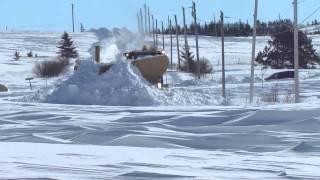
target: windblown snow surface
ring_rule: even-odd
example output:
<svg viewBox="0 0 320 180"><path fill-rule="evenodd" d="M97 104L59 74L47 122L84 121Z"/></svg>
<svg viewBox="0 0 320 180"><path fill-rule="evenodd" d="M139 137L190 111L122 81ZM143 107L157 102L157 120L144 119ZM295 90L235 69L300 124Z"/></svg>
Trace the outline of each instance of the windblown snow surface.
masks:
<svg viewBox="0 0 320 180"><path fill-rule="evenodd" d="M63 76L46 81L36 78L32 81L33 90L29 90L29 85L24 78L32 76L31 69L35 62L47 59L55 55L56 45L62 32L34 32L4 33L0 34L0 82L9 87L9 93L0 93L0 179L181 179L320 179L320 111L318 98L320 79L318 70L302 71L301 88L304 102L299 104L284 104L290 97L280 98L276 103L262 102L262 87L256 74L256 106L248 106L246 102L248 91L248 83L250 55L250 38L226 38L228 89L227 94L230 98L228 106L221 106L220 93L219 38L200 37L200 53L211 60L215 70L213 74L207 76L200 81L195 80L191 75L171 70L165 75L170 89L159 90L149 85L129 63L118 56L119 52L135 47L132 42L140 44L144 40L137 36L130 41L129 45L119 46L122 31L113 31L108 40L101 41L94 33L77 33L71 34L78 48L82 62L78 71L73 72L72 68ZM115 65L105 74L98 76L96 71L98 67L91 60L91 47L99 41L110 56L103 56L105 62L115 61ZM279 82L264 82L263 93L269 93L276 85L280 94L286 93L292 89L291 79ZM23 58L19 61L11 61L15 48L25 52L32 50L43 56L38 58ZM258 37L258 49L263 49L268 37ZM312 36L316 48L320 48L318 36ZM193 37L188 38L193 49ZM266 74L270 74L275 71L268 70ZM166 37L166 49L169 41Z"/></svg>

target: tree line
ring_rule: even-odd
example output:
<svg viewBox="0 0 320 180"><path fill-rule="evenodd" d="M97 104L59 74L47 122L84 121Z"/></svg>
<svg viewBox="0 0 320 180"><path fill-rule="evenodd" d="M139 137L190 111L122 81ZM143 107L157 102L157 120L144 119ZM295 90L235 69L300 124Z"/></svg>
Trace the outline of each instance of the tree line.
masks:
<svg viewBox="0 0 320 180"><path fill-rule="evenodd" d="M257 23L257 35L260 36L266 36L281 32L287 30L288 27L292 26L292 21L289 19L279 19L281 20L277 20L265 22L258 20ZM240 20L237 22L228 22L224 24L224 32L225 36L251 36L252 34L253 28L248 22L244 22ZM221 36L221 23L215 20L208 23L206 22L202 24L198 24L198 29L199 35L212 36ZM195 33L195 26L193 22L192 24L188 25L187 28L187 34L190 35L194 35ZM164 30L164 34L170 34L170 32L175 33L175 28L177 28L173 26L171 30L168 26ZM184 29L179 24L178 27L178 31L179 35L184 33ZM158 28L157 33L162 33L160 28L159 30Z"/></svg>

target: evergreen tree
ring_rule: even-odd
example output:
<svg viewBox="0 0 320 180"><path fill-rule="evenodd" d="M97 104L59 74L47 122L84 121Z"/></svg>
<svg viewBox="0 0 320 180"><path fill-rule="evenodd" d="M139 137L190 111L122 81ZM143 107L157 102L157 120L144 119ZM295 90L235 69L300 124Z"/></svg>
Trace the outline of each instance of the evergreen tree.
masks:
<svg viewBox="0 0 320 180"><path fill-rule="evenodd" d="M272 36L272 40L268 40L268 45L264 48L263 52L259 52L256 58L256 62L264 66L269 67L276 69L280 69L285 68L294 69L294 46L293 33L290 27L287 27L287 31L278 33ZM303 32L299 30L299 68L307 69L308 68L313 68L315 64L320 64L320 59L314 48L313 49L312 40ZM278 29L279 30L282 28Z"/></svg>
<svg viewBox="0 0 320 180"><path fill-rule="evenodd" d="M74 48L73 41L72 42L71 38L68 33L64 32L63 36L62 34L62 39L59 43L59 47L58 45L59 50L58 55L59 53L60 57L68 59L73 58L77 58L78 56L78 54L75 47Z"/></svg>
<svg viewBox="0 0 320 180"><path fill-rule="evenodd" d="M180 69L183 71L187 71L188 69L188 65L189 63L189 68L190 72L192 72L192 68L194 65L194 56L192 52L191 53L190 49L188 45L187 50L184 46L183 51L181 51L181 57L182 65Z"/></svg>
<svg viewBox="0 0 320 180"><path fill-rule="evenodd" d="M277 33L284 31L285 31L290 27L292 26L292 21L289 19L279 19L279 20L264 22L257 20L257 35L262 36L264 36ZM224 26L225 37L226 36L248 36L252 35L253 28L251 26L248 22L249 21L244 22L240 20L237 22L227 22ZM199 35L217 36L221 36L221 26L220 22L214 19L214 20L209 23L205 22L201 25L198 25L198 30ZM192 35L196 34L195 33L195 27L194 23L191 23L191 24L187 26L187 34ZM319 24L319 21L315 20L313 20L311 24L315 25ZM170 32L169 28L165 28L164 34L169 34ZM183 34L184 33L183 28L179 27L179 34ZM158 31L159 34L162 31ZM320 29L319 32L320 34Z"/></svg>

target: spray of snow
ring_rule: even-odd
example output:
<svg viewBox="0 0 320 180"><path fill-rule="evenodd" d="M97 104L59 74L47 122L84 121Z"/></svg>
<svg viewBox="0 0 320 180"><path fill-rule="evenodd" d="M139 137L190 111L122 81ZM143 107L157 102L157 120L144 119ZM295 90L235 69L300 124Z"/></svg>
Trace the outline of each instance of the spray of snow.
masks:
<svg viewBox="0 0 320 180"><path fill-rule="evenodd" d="M101 52L102 62L110 63L115 61L117 56L125 52L130 51L134 49L141 49L145 44L149 44L144 38L141 34L135 34L131 32L124 28L122 29L114 28L112 31L110 36L106 36L106 38L100 40L100 42L98 43L101 47ZM92 54L94 54L93 52L92 50Z"/></svg>

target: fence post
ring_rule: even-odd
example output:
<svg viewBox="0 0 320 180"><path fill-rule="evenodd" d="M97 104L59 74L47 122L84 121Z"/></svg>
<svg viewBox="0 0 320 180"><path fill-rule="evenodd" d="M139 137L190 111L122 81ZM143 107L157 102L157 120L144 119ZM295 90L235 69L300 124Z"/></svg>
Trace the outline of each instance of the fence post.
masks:
<svg viewBox="0 0 320 180"><path fill-rule="evenodd" d="M100 63L100 49L101 49L99 45L95 46L95 59L96 63Z"/></svg>

